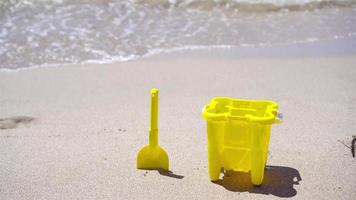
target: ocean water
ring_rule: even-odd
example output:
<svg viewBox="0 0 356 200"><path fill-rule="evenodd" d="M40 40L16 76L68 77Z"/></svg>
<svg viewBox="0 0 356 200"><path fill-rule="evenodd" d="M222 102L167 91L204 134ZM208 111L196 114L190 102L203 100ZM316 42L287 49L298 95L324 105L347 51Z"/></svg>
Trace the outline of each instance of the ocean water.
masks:
<svg viewBox="0 0 356 200"><path fill-rule="evenodd" d="M132 60L160 53L187 49L222 48L269 45L285 45L303 42L312 42L320 40L332 40L349 37L356 37L356 0L1 0L0 5L0 70L13 70L41 66L54 66L59 64L82 63L105 63Z"/></svg>

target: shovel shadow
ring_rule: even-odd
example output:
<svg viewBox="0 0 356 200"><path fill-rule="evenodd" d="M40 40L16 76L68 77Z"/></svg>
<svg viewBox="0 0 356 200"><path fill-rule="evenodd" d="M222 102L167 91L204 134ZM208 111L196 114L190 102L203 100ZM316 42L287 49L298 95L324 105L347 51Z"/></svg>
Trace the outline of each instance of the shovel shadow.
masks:
<svg viewBox="0 0 356 200"><path fill-rule="evenodd" d="M302 180L300 176L299 171L293 168L288 167L276 166L266 166L264 178L262 185L258 187L252 185L249 174L247 173L229 171L224 174L223 178L213 183L223 186L226 189L230 191L237 192L245 192L261 194L269 195L269 194L280 197L294 197L297 193L296 189L294 189L293 185L299 185L299 181Z"/></svg>
<svg viewBox="0 0 356 200"><path fill-rule="evenodd" d="M171 171L169 171L161 169L156 170L158 171L160 175L169 177L179 179L183 179L184 177L184 176L176 174L175 174Z"/></svg>

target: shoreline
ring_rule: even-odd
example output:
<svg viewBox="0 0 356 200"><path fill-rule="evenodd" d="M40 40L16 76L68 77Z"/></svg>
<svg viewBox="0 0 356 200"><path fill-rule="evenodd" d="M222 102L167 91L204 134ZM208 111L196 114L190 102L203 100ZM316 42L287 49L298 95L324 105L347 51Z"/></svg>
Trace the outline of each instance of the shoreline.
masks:
<svg viewBox="0 0 356 200"><path fill-rule="evenodd" d="M78 65L106 65L130 62L134 62L159 58L190 57L195 58L203 56L203 57L207 54L221 56L235 58L278 58L282 57L325 56L329 55L333 56L338 55L356 55L356 36L351 37L337 39L308 42L302 42L290 44L265 45L259 46L244 46L240 47L225 45L212 46L208 47L202 46L187 47L181 48L163 50L156 53L148 53L140 57L121 61L88 61L83 63L71 64L73 63L57 64L43 64L34 66L15 69L5 68L1 68L0 73L5 72L17 72L42 68L54 68Z"/></svg>

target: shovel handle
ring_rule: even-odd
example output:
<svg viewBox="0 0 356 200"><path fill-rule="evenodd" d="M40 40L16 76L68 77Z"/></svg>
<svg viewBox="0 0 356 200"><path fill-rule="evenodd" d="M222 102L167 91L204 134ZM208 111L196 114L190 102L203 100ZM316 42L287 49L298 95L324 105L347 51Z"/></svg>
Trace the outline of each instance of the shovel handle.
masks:
<svg viewBox="0 0 356 200"><path fill-rule="evenodd" d="M151 108L150 127L150 133L149 140L150 146L154 146L158 145L158 91L156 88L152 88L154 89L151 89Z"/></svg>

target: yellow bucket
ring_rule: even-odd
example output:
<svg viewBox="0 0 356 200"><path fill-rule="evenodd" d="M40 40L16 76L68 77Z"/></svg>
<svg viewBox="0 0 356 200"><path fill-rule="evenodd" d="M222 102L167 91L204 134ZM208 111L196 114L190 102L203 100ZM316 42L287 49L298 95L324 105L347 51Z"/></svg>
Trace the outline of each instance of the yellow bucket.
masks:
<svg viewBox="0 0 356 200"><path fill-rule="evenodd" d="M211 100L209 104L204 107L202 112L203 118L207 120L208 155L209 165L209 173L211 181L218 181L222 167L225 170L231 170L243 172L250 172L251 176L251 180L254 185L259 185L263 182L264 171L266 163L271 126L271 124L276 123L282 120L277 116L278 106L275 102L262 100L249 100L235 99L224 97L216 97Z"/></svg>

